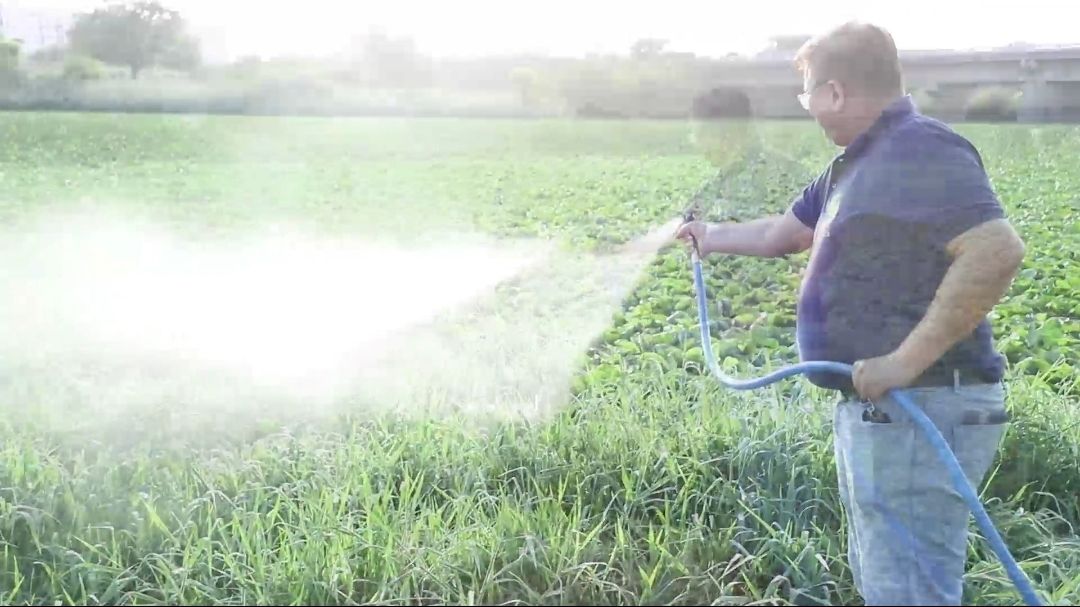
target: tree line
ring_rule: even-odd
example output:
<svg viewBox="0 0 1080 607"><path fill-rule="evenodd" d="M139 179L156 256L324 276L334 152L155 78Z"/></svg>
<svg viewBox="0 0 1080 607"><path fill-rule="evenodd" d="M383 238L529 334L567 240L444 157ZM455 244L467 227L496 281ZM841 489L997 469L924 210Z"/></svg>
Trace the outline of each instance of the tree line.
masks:
<svg viewBox="0 0 1080 607"><path fill-rule="evenodd" d="M373 29L357 33L350 47L338 57L277 59L245 57L226 65L205 65L201 45L181 13L156 0L141 0L133 2L116 2L74 15L64 45L39 50L30 57L22 56L19 42L0 38L0 88L11 92L23 88L23 98L46 95L77 97L80 84L117 77L121 68L127 79L137 82L147 71L164 71L196 82L225 81L248 83L262 94L269 90L315 97L340 88L376 91L447 91L452 94L499 97L514 110L530 114L599 117L682 117L690 112L694 96L709 89L709 73L717 61L666 50L666 40L644 37L621 54L568 57L522 55L481 57L474 59L440 59L420 53L412 39ZM55 69L49 79L36 76L34 66L46 63L61 66L58 83Z"/></svg>

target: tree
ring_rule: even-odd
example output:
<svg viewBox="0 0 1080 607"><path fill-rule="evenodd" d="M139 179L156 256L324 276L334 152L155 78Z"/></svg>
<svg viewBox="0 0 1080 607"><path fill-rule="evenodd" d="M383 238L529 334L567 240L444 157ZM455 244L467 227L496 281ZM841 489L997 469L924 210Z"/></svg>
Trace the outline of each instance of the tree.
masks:
<svg viewBox="0 0 1080 607"><path fill-rule="evenodd" d="M21 48L20 41L0 38L0 70L7 71L15 71L18 67Z"/></svg>
<svg viewBox="0 0 1080 607"><path fill-rule="evenodd" d="M17 86L19 81L19 63L21 48L21 41L17 40L10 40L0 37L0 90L5 90Z"/></svg>
<svg viewBox="0 0 1080 607"><path fill-rule="evenodd" d="M130 67L132 79L137 78L140 71L147 67L160 64L182 67L193 67L198 60L198 43L186 33L185 23L178 12L164 7L155 0L143 1L126 4L115 4L77 15L69 34L72 49L108 63Z"/></svg>
<svg viewBox="0 0 1080 607"><path fill-rule="evenodd" d="M417 87L429 85L432 80L432 68L430 60L419 53L413 40L408 37L392 37L379 28L372 28L364 35L354 38L353 43L353 69L356 77L370 86L401 87Z"/></svg>
<svg viewBox="0 0 1080 607"><path fill-rule="evenodd" d="M510 79L518 93L520 97L521 102L524 107L531 107L537 100L539 76L536 70L530 67L525 67L519 66L512 69L510 73Z"/></svg>
<svg viewBox="0 0 1080 607"><path fill-rule="evenodd" d="M190 35L182 34L176 40L174 44L167 48L158 59L157 64L167 68L188 71L197 68L201 62L201 56L200 47L197 39Z"/></svg>

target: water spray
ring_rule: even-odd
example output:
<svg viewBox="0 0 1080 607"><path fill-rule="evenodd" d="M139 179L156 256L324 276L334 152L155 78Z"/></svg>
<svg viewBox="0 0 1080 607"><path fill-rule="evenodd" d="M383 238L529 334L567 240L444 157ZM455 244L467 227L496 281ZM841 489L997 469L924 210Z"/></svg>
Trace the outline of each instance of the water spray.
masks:
<svg viewBox="0 0 1080 607"><path fill-rule="evenodd" d="M1012 556L979 500L974 488L938 429L902 389L891 389L889 394L905 411L925 434L948 469L954 485L972 511L979 526L1027 605L1034 606L1042 605L1031 584ZM738 390L750 390L766 386L785 378L805 373L820 373L825 372L851 376L853 365L830 361L809 361L787 366L757 378L739 379L727 375L719 368L712 350L705 290L702 274L700 250L695 237L691 234L692 245L691 256L700 325L700 333L705 361L714 377L724 386ZM691 208L684 212L683 219L687 222L694 221L695 211Z"/></svg>

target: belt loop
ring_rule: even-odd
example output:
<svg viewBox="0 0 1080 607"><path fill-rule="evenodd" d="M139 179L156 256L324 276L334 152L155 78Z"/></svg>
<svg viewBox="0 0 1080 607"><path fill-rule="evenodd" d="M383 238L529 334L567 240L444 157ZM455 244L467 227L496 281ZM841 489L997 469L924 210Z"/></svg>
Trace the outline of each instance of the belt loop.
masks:
<svg viewBox="0 0 1080 607"><path fill-rule="evenodd" d="M954 392L960 392L960 374L959 369L953 368L954 388Z"/></svg>

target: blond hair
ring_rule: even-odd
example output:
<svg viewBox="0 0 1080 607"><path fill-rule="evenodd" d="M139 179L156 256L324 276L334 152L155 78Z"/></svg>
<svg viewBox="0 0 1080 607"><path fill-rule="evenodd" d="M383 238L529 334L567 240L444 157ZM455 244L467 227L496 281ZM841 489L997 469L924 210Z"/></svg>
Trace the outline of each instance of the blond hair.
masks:
<svg viewBox="0 0 1080 607"><path fill-rule="evenodd" d="M850 21L808 40L798 51L794 60L797 68L804 74L810 68L816 83L836 80L862 94L886 97L902 93L904 89L902 72L896 45L891 35L881 27L858 21Z"/></svg>

